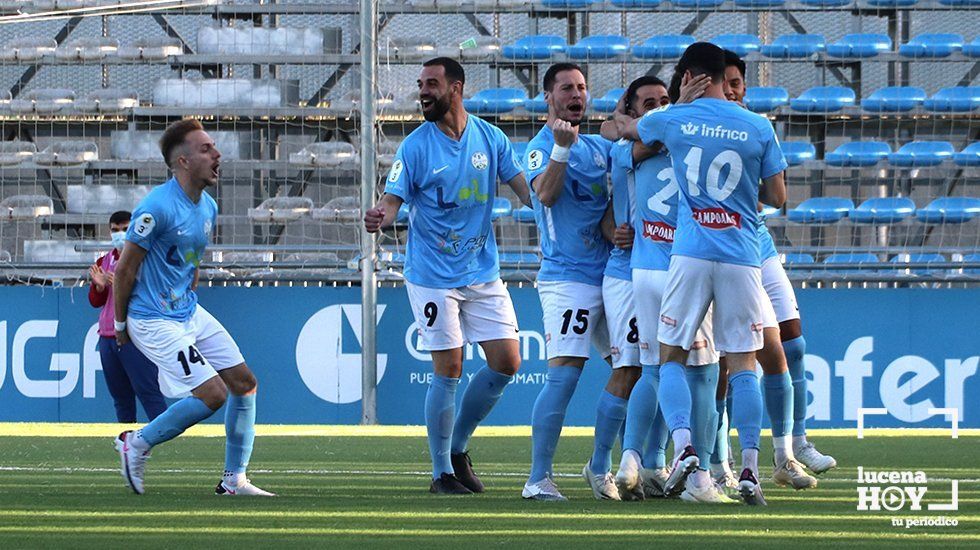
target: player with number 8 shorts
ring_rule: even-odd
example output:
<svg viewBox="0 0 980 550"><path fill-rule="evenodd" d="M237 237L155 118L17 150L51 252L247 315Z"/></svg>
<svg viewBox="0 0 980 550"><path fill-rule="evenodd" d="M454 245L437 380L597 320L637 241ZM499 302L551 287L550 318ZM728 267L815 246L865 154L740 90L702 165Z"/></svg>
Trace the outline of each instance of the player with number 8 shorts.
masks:
<svg viewBox="0 0 980 550"><path fill-rule="evenodd" d="M723 50L712 44L700 42L688 47L679 63L686 68L685 79L706 75L712 80L702 97L688 104L675 105L651 112L642 118L616 117L619 134L650 146L660 142L670 151L675 177L679 183L678 222L662 304L658 337L661 343L661 379L658 397L675 445L675 465L692 454L690 422L691 396L683 368L709 306L714 305L713 326L716 349L727 353L730 386L733 396L732 424L738 429L743 465L738 491L748 505L765 505L758 477L758 451L762 417L762 397L755 371L755 357L763 342L764 309L757 230L757 201L781 207L786 193L782 174L787 165L769 120L726 100L723 88L725 63Z"/></svg>
<svg viewBox="0 0 980 550"><path fill-rule="evenodd" d="M224 475L214 490L220 496L274 496L250 483L245 473L254 444L257 382L234 340L220 323L199 304L195 290L199 274L199 266L217 220L217 202L204 190L218 182L221 155L199 121L187 118L168 126L161 139L161 152L174 177L151 191L134 212L114 278L115 328L118 346L130 341L159 368L160 379L170 395L191 394L178 401L140 430L122 432L115 442L121 461L121 472L127 484L136 494L144 494L144 470L152 447L171 440L227 404L225 419L226 442Z"/></svg>
<svg viewBox="0 0 980 550"><path fill-rule="evenodd" d="M379 204L365 214L365 227L370 233L393 225L402 202L409 205L409 231L405 268L406 285L422 349L431 352L434 372L425 400L425 418L432 465L431 493L459 495L484 492L484 485L473 471L468 451L470 436L498 401L520 366L517 320L509 293L499 278L499 261L491 217L498 179L508 183L523 203L529 205L529 191L511 143L499 128L465 112L462 101L465 76L461 64L449 58L435 58L424 63L418 81L420 101L425 122L400 144ZM470 378L457 412L455 396L462 372L463 346L469 342L480 343L488 363Z"/></svg>

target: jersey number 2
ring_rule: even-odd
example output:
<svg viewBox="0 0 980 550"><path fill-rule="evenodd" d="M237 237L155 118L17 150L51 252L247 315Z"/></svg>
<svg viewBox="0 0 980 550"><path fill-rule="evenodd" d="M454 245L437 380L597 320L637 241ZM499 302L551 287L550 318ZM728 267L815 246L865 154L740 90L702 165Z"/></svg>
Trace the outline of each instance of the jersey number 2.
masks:
<svg viewBox="0 0 980 550"><path fill-rule="evenodd" d="M177 359L180 363L183 369L185 376L191 376L190 365L196 363L203 365L205 364L204 359L194 345L189 346L187 355L183 350L178 352Z"/></svg>

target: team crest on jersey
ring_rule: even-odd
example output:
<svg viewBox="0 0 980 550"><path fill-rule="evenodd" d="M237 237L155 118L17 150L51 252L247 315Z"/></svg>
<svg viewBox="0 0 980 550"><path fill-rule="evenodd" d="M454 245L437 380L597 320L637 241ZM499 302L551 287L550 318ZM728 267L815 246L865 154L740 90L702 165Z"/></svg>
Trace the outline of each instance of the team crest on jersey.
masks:
<svg viewBox="0 0 980 550"><path fill-rule="evenodd" d="M203 226L203 230L205 235L210 235L212 228L212 223L210 220L206 220Z"/></svg>
<svg viewBox="0 0 980 550"><path fill-rule="evenodd" d="M531 151L528 155L528 170L535 170L541 167L543 162L544 155L543 151L535 149Z"/></svg>
<svg viewBox="0 0 980 550"><path fill-rule="evenodd" d="M402 173L404 167L403 162L399 159L394 162L390 170L389 174L388 181L393 183L397 181L400 177Z"/></svg>
<svg viewBox="0 0 980 550"><path fill-rule="evenodd" d="M155 226L155 220L152 215L148 213L144 213L139 218L133 231L139 236L144 237L150 234L153 230Z"/></svg>
<svg viewBox="0 0 980 550"><path fill-rule="evenodd" d="M475 169L482 171L488 167L488 159L485 153L481 152L475 152L471 157L471 163Z"/></svg>
<svg viewBox="0 0 980 550"><path fill-rule="evenodd" d="M594 152L594 161L598 168L602 169L606 169L606 161L605 156L598 152Z"/></svg>

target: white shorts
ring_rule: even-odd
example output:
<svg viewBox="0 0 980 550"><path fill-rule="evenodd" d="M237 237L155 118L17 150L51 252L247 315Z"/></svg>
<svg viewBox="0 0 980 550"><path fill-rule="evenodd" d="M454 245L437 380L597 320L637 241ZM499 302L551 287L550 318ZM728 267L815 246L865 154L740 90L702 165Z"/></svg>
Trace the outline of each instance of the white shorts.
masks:
<svg viewBox="0 0 980 550"><path fill-rule="evenodd" d="M574 357L589 358L591 343L603 358L610 357L610 346L604 311L601 286L565 281L539 281L537 285L543 313L547 356L549 360L558 357Z"/></svg>
<svg viewBox="0 0 980 550"><path fill-rule="evenodd" d="M184 322L165 319L137 319L131 317L127 319L127 331L136 347L159 368L159 381L167 386L165 394L174 396L186 394L218 374L216 372L244 364L244 359L237 344L217 319L198 304L191 317Z"/></svg>
<svg viewBox="0 0 980 550"><path fill-rule="evenodd" d="M657 336L662 299L667 276L667 271L643 269L633 269L634 300L640 339L639 345L641 364L649 366L660 365L660 348ZM696 333L695 340L691 347L687 365L700 366L718 362L719 357L712 340L712 308L709 307L704 320Z"/></svg>
<svg viewBox="0 0 980 550"><path fill-rule="evenodd" d="M761 268L746 266L675 255L671 257L661 310L658 338L660 342L689 350L696 339L697 331L706 315L709 305L714 304L713 333L716 349L729 353L745 353L760 350L763 345L763 331L766 315L765 296L761 283Z"/></svg>
<svg viewBox="0 0 980 550"><path fill-rule="evenodd" d="M770 257L762 262L762 285L772 305L777 324L794 319L800 319L799 309L794 290L790 281L778 257Z"/></svg>
<svg viewBox="0 0 980 550"><path fill-rule="evenodd" d="M502 339L519 340L519 330L510 294L498 278L492 282L451 289L429 288L406 282L406 288L418 331L421 351L440 351L460 348L466 343L476 343Z"/></svg>
<svg viewBox="0 0 980 550"><path fill-rule="evenodd" d="M602 291L602 296L606 321L608 327L612 365L614 369L626 366L640 366L639 341L633 294L633 287L631 282L613 277L605 276L603 280Z"/></svg>

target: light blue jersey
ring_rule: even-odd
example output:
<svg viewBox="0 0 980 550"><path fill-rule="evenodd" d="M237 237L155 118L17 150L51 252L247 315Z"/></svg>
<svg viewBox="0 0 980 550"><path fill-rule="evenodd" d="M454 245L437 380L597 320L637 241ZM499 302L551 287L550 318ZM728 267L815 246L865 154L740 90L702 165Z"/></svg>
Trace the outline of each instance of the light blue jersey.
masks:
<svg viewBox="0 0 980 550"><path fill-rule="evenodd" d="M760 257L763 262L768 259L773 257L777 257L778 253L775 247L774 240L765 223L765 215L759 212L759 218L757 230L758 234L760 253Z"/></svg>
<svg viewBox="0 0 980 550"><path fill-rule="evenodd" d="M521 167L509 140L500 129L473 115L468 115L466 128L458 141L447 136L432 122L425 122L401 142L388 177L385 192L400 197L409 207L409 227L405 271L405 278L414 284L432 288L456 288L491 282L499 278L499 260L491 219L498 178L506 182L521 173Z"/></svg>
<svg viewBox="0 0 980 550"><path fill-rule="evenodd" d="M664 151L637 164L633 160L633 141L621 140L613 149L613 181L626 178L635 207L632 222L635 234L630 268L667 271L676 225L678 192L669 154Z"/></svg>
<svg viewBox="0 0 980 550"><path fill-rule="evenodd" d="M197 305L197 296L192 287L195 271L201 262L213 228L217 220L217 203L204 191L197 203L192 202L174 177L154 188L139 204L133 213L126 239L147 251L138 273L131 295L128 311L129 316L140 319L166 319L184 321L191 317Z"/></svg>
<svg viewBox="0 0 980 550"><path fill-rule="evenodd" d="M673 105L647 113L638 123L638 132L643 142L649 145L661 141L671 153L675 177L679 183L678 223L672 254L740 265L760 266L757 220L757 208L760 180L776 175L788 167L771 124L766 118L749 111L735 103L713 98L699 98L692 103Z"/></svg>
<svg viewBox="0 0 980 550"><path fill-rule="evenodd" d="M620 140L611 148L611 166L610 170L612 185L612 199L614 222L617 227L625 223L634 225L635 207L636 200L632 166L632 141ZM632 249L623 249L613 245L603 275L623 280L632 280L631 261Z"/></svg>
<svg viewBox="0 0 980 550"><path fill-rule="evenodd" d="M602 235L599 225L607 207L608 195L606 175L612 143L597 135L580 134L572 146L562 193L552 207L545 207L537 197L534 180L547 169L555 138L550 127L544 126L529 143L524 164L526 177L533 191L532 197L543 257L537 280L546 281L568 281L600 286L611 246Z"/></svg>

